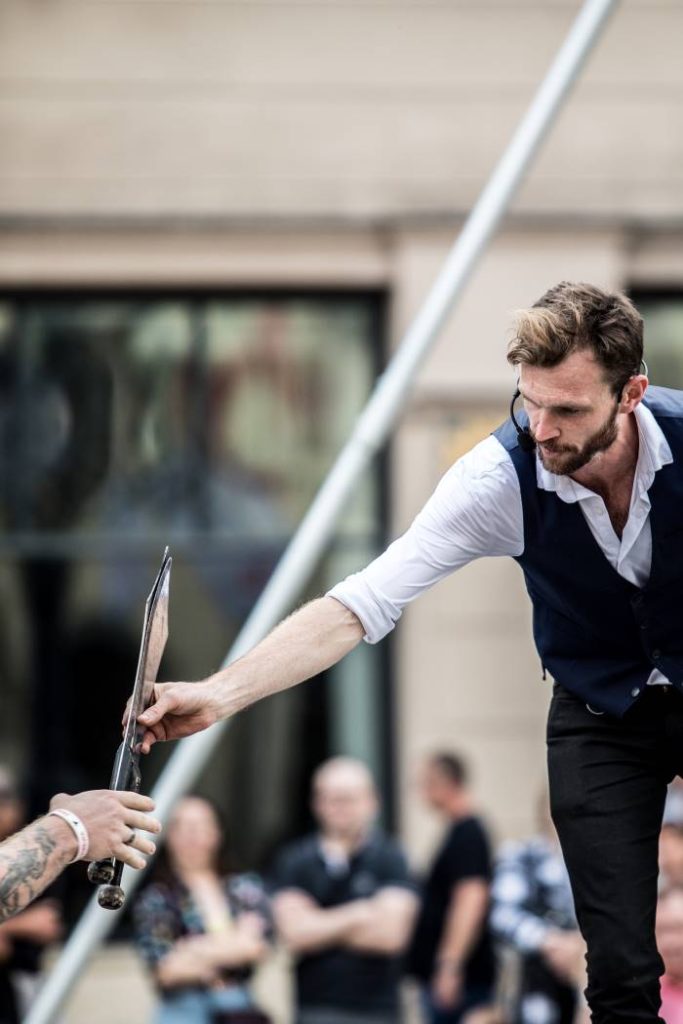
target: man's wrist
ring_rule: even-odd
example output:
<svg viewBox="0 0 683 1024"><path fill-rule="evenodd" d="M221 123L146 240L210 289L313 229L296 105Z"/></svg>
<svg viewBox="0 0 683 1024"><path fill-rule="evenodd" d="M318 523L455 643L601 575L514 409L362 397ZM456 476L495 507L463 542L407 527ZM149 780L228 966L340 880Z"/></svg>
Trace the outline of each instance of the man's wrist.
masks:
<svg viewBox="0 0 683 1024"><path fill-rule="evenodd" d="M443 954L437 957L436 964L438 970L459 975L463 969L463 962L462 958L456 955Z"/></svg>
<svg viewBox="0 0 683 1024"><path fill-rule="evenodd" d="M330 909L335 915L343 935L349 940L355 934L356 930L366 926L370 918L368 901L364 899L359 898Z"/></svg>
<svg viewBox="0 0 683 1024"><path fill-rule="evenodd" d="M40 824L49 832L56 842L59 854L66 864L72 863L78 854L79 843L73 830L61 817L49 813L39 820Z"/></svg>
<svg viewBox="0 0 683 1024"><path fill-rule="evenodd" d="M218 672L199 683L204 688L207 699L207 705L215 722L229 718L241 709L238 698L237 689L235 683L235 673L225 669Z"/></svg>
<svg viewBox="0 0 683 1024"><path fill-rule="evenodd" d="M71 810L60 806L49 809L47 817L56 817L65 822L74 836L76 843L76 850L72 858L72 862L85 859L88 853L90 844L90 838L86 827L80 817Z"/></svg>

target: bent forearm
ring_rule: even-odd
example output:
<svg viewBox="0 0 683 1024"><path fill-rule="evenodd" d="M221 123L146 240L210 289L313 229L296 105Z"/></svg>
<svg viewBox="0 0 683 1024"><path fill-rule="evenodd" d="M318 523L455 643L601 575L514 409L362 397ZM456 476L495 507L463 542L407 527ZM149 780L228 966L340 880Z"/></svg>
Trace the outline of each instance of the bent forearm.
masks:
<svg viewBox="0 0 683 1024"><path fill-rule="evenodd" d="M76 852L76 842L68 825L56 817L44 817L31 824L15 835L0 844L0 921L6 920L23 909L53 881L73 858Z"/></svg>
<svg viewBox="0 0 683 1024"><path fill-rule="evenodd" d="M488 908L489 890L488 884L482 879L468 879L458 884L453 892L437 957L438 961L448 961L458 964L462 964L479 939L485 922Z"/></svg>
<svg viewBox="0 0 683 1024"><path fill-rule="evenodd" d="M199 958L189 951L178 949L173 949L156 965L155 974L155 980L162 989L170 989L190 985L204 985L210 983L213 978L213 969Z"/></svg>
<svg viewBox="0 0 683 1024"><path fill-rule="evenodd" d="M356 924L363 909L363 901L355 901L337 907L324 909L319 908L301 909L294 913L278 913L276 908L275 916L279 932L290 952L298 955L311 953L332 947L346 945L349 932Z"/></svg>
<svg viewBox="0 0 683 1024"><path fill-rule="evenodd" d="M214 698L220 718L228 717L264 697L279 692L303 681L332 666L357 645L363 637L363 627L355 615L333 597L321 597L302 607L281 623L255 648L236 662L212 676L208 681L214 688Z"/></svg>
<svg viewBox="0 0 683 1024"><path fill-rule="evenodd" d="M266 946L262 940L250 936L237 934L229 937L218 935L200 935L187 937L177 941L173 948L156 964L155 974L157 983L164 989L170 989L190 984L208 985L217 977L221 969L249 966L257 963L265 956Z"/></svg>
<svg viewBox="0 0 683 1024"><path fill-rule="evenodd" d="M263 939L237 931L228 935L221 934L201 936L196 939L199 953L206 958L208 964L215 968L228 968L254 965L264 958L267 951L267 946Z"/></svg>
<svg viewBox="0 0 683 1024"><path fill-rule="evenodd" d="M370 909L366 920L360 922L352 928L347 938L346 946L358 952L371 953L388 956L400 954L405 950L410 937L417 909L417 901L414 895L407 890L388 893L380 893L369 901Z"/></svg>

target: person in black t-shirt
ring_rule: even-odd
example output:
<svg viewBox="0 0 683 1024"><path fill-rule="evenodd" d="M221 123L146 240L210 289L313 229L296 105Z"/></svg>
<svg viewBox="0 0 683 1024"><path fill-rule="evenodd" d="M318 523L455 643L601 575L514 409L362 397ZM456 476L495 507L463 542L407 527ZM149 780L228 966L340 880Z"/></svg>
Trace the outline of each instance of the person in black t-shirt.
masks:
<svg viewBox="0 0 683 1024"><path fill-rule="evenodd" d="M430 1024L457 1024L468 1010L490 1003L496 969L487 922L492 868L489 841L484 827L475 814L467 788L465 767L461 759L451 754L436 754L429 759L424 769L423 790L425 801L447 820L449 825L445 838L432 863L424 887L422 904L408 953L407 970L422 984L425 1009Z"/></svg>
<svg viewBox="0 0 683 1024"><path fill-rule="evenodd" d="M285 847L275 861L273 911L278 932L297 960L297 1024L396 1024L399 1018L400 955L408 942L418 904L404 855L397 844L374 827L378 804L373 781L365 765L349 758L336 758L321 765L313 778L313 810L320 832Z"/></svg>

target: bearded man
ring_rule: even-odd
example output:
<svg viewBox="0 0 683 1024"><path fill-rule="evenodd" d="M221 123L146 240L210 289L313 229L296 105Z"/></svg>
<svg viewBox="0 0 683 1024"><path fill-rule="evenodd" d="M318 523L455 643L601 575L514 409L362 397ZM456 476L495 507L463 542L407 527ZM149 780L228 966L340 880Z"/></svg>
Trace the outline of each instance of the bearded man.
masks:
<svg viewBox="0 0 683 1024"><path fill-rule="evenodd" d="M534 637L542 661L555 680L548 725L549 772L552 812L571 879L579 923L588 947L588 998L595 1024L659 1022L661 963L654 936L658 841L667 783L683 769L683 393L649 386L643 367L642 319L628 297L584 284L561 283L520 314L507 358L516 369L525 412L510 419L462 458L449 471L407 532L373 563L291 616L245 657L201 683L158 685L155 704L140 719L148 728L145 744L186 735L329 667L363 639L375 643L391 630L408 602L449 573L478 557L510 555L520 563L534 610Z"/></svg>

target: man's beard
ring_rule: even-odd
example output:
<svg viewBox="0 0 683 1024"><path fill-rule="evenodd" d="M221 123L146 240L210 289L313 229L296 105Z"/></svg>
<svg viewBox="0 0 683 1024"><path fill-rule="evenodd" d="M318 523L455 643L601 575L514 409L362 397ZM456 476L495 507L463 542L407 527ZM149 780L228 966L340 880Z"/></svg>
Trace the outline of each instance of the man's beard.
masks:
<svg viewBox="0 0 683 1024"><path fill-rule="evenodd" d="M546 470L556 475L571 475L585 466L595 455L608 449L614 443L618 435L617 420L617 404L607 420L585 443L582 447L561 445L553 441L545 442L542 448L539 444L537 450L543 466Z"/></svg>

